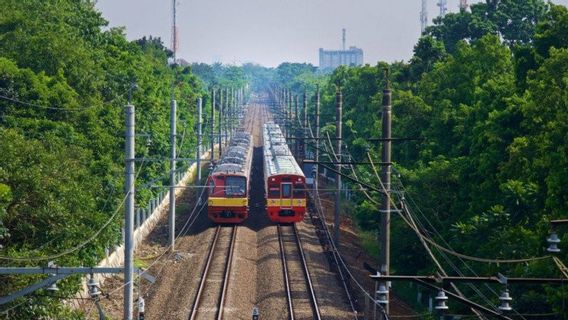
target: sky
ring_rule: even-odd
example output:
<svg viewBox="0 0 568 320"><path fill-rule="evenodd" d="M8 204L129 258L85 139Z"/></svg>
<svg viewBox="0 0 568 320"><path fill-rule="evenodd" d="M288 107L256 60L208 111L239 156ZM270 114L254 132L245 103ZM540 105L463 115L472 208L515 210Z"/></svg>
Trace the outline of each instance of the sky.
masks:
<svg viewBox="0 0 568 320"><path fill-rule="evenodd" d="M177 56L191 62L238 64L250 62L272 67L284 62L306 62L318 65L318 49L340 49L342 45L341 34L342 27L347 29L347 47L356 46L364 50L364 63L374 64L378 61L392 61L408 60L420 34L420 20L421 0L206 0L177 0L178 49ZM166 46L171 47L172 0L98 0L96 6L108 21L111 27L125 26L128 39L132 40L151 35L162 38ZM437 0L428 0L429 24L438 14ZM459 0L447 0L449 12L458 11ZM554 3L568 5L568 0L555 0ZM474 3L482 0L469 0Z"/></svg>

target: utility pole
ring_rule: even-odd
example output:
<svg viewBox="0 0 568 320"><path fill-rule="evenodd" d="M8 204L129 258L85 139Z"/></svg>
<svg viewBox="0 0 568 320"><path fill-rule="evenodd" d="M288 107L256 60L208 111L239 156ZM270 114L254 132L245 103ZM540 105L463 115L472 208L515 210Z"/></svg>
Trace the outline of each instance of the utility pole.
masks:
<svg viewBox="0 0 568 320"><path fill-rule="evenodd" d="M285 131L285 136L287 140L288 138L287 126L288 112L288 106L287 108L288 102L288 93L287 89L284 89L283 97L284 97L282 105L282 115L284 118L283 122L282 123L284 127L283 128Z"/></svg>
<svg viewBox="0 0 568 320"><path fill-rule="evenodd" d="M307 95L306 91L304 91L303 96L303 122L301 134L302 134L302 138L300 141L299 151L299 155L300 161L304 160L306 155L305 140L306 139L308 135L307 106Z"/></svg>
<svg viewBox="0 0 568 320"><path fill-rule="evenodd" d="M175 217L176 213L175 208L176 204L175 187L176 183L175 179L176 163L176 137L177 133L176 130L176 126L177 100L172 99L171 103L170 124L170 142L171 146L170 161L170 185L169 196L170 200L169 207L169 243L172 253L175 249Z"/></svg>
<svg viewBox="0 0 568 320"><path fill-rule="evenodd" d="M288 98L288 106L287 119L287 123L286 123L288 139L291 138L292 134L291 132L292 116L292 104L293 98L292 93L289 89Z"/></svg>
<svg viewBox="0 0 568 320"><path fill-rule="evenodd" d="M284 108L283 112L284 118L283 124L286 131L285 136L287 140L289 139L288 132L288 107L289 93L288 89L285 89L284 100Z"/></svg>
<svg viewBox="0 0 568 320"><path fill-rule="evenodd" d="M391 182L391 121L392 117L391 94L389 79L389 74L387 69L386 74L386 86L383 92L382 125L382 132L383 146L382 150L381 179L385 189L383 195L380 213L380 227L379 225L380 235L379 270L381 275L388 276L390 265L390 218L391 210L390 204ZM387 302L384 306L386 313L389 314L389 287L387 282L379 283L379 287L383 284L387 292L385 296Z"/></svg>
<svg viewBox="0 0 568 320"><path fill-rule="evenodd" d="M218 131L219 151L219 159L221 158L223 146L222 148L222 136L223 116L223 89L218 90L220 94L219 113L219 118Z"/></svg>
<svg viewBox="0 0 568 320"><path fill-rule="evenodd" d="M216 91L214 87L212 90L212 94L211 115L211 121L210 148L210 165L214 164L213 163L214 157L214 147L215 141L214 137L215 129L215 106L216 100L215 95L216 97Z"/></svg>
<svg viewBox="0 0 568 320"><path fill-rule="evenodd" d="M177 103L175 99L175 78L172 84L170 118L170 142L171 146L170 173L170 188L169 221L169 244L172 252L175 250L175 189L176 151L176 121ZM176 15L176 0L172 0L173 15L172 28L172 40L173 62L174 74L176 69L177 36Z"/></svg>
<svg viewBox="0 0 568 320"><path fill-rule="evenodd" d="M342 96L341 87L339 85L336 92L336 131L337 147L336 145L337 160L338 162L336 166L337 173L336 174L336 197L335 201L334 224L334 239L337 247L339 246L340 230L340 212L341 190L341 176L342 146Z"/></svg>
<svg viewBox="0 0 568 320"><path fill-rule="evenodd" d="M230 119L229 99L229 90L227 87L225 90L225 94L224 121L224 141L225 145L227 145L228 139L228 131Z"/></svg>
<svg viewBox="0 0 568 320"><path fill-rule="evenodd" d="M125 211L125 244L124 259L125 263L124 276L124 319L131 320L133 312L133 240L133 231L135 182L135 107L130 104L125 107L126 121L125 144L125 190L126 194Z"/></svg>
<svg viewBox="0 0 568 320"><path fill-rule="evenodd" d="M197 145L198 143L197 154L197 179L198 183L200 183L202 175L201 165L202 143L202 99L201 96L198 100L198 138Z"/></svg>
<svg viewBox="0 0 568 320"><path fill-rule="evenodd" d="M299 109L298 107L299 103L299 99L298 95L295 95L294 114L294 126L298 126L299 124Z"/></svg>
<svg viewBox="0 0 568 320"><path fill-rule="evenodd" d="M238 126L237 116L238 112L237 113L238 106L238 102L237 98L238 98L237 94L237 90L236 88L232 88L233 103L232 112L232 116L231 135L231 139L232 139L234 132L234 131Z"/></svg>
<svg viewBox="0 0 568 320"><path fill-rule="evenodd" d="M316 144L315 153L315 170L314 185L317 192L319 183L318 184L319 174L319 144L320 122L320 90L319 85L317 85L316 94L315 123L315 146ZM317 193L319 198L319 194Z"/></svg>
<svg viewBox="0 0 568 320"><path fill-rule="evenodd" d="M232 132L234 117L234 89L232 86L228 92L227 106L228 108L228 124L229 142L232 138Z"/></svg>
<svg viewBox="0 0 568 320"><path fill-rule="evenodd" d="M295 140L294 145L294 153L295 157L299 160L299 142L298 138L300 137L299 132L299 127L298 106L298 97L299 96L295 95L294 102L294 114L292 124L292 128L295 128L294 131Z"/></svg>

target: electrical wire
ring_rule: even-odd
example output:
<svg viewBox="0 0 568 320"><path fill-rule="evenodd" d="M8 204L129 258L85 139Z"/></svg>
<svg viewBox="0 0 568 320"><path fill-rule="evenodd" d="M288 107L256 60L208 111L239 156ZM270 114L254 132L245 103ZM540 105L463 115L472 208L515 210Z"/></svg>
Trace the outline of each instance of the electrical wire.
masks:
<svg viewBox="0 0 568 320"><path fill-rule="evenodd" d="M388 320L388 317L382 305L379 304L374 298L359 282L354 276L351 272L349 268L343 259L341 254L335 244L332 238L331 233L329 230L327 220L324 214L323 215L323 210L321 204L319 194L316 199L318 202L316 205L316 211L318 215L322 221L325 228L325 233L330 244L338 259L341 263L348 274L362 293L370 299L375 305L379 306L382 311ZM317 195L317 189L316 192Z"/></svg>
<svg viewBox="0 0 568 320"><path fill-rule="evenodd" d="M128 194L126 194L122 199L118 207L107 221L94 233L87 239L79 244L71 248L59 253L47 256L40 257L38 256L22 257L18 257L0 256L0 260L15 261L39 261L52 260L75 252L81 249L97 238L100 233L111 223L113 222L117 215L120 210L126 201ZM142 162L135 176L135 180L139 175L144 165L144 162ZM130 189L129 193L133 191Z"/></svg>
<svg viewBox="0 0 568 320"><path fill-rule="evenodd" d="M197 208L199 204L197 201L194 206L192 211L186 221L186 222L175 238L176 240L180 237L186 234L189 229L193 224L196 220L197 216L194 216ZM168 245L162 252L162 253L158 255L156 259L146 267L146 270L142 271L140 274L144 273L161 260L171 249L171 245ZM107 295L112 295L123 288L129 283L123 283L120 287L116 288ZM207 203L202 203L200 208L197 212L199 213ZM203 188L199 197L202 198L205 191ZM210 175L206 176L209 177Z"/></svg>
<svg viewBox="0 0 568 320"><path fill-rule="evenodd" d="M20 100L16 98L12 98L4 95L0 95L0 99L22 105L37 108L49 110L59 111L66 112L80 112L91 109L96 107L95 105L83 107L71 108L58 107L46 106L33 103ZM106 103L108 105L112 103L118 99L123 97L130 89L130 88L125 91L114 98L107 102L103 102L103 107Z"/></svg>
<svg viewBox="0 0 568 320"><path fill-rule="evenodd" d="M181 229L175 237L176 240L183 236L187 234L187 233L196 221L198 216L196 213L200 213L207 204L207 202L200 203L196 201L191 213L184 224ZM147 266L145 270L140 273L140 275L144 273L156 264L163 258L165 257L166 253L170 252L171 246L172 245L168 245L154 260L154 261ZM108 294L109 296L117 292L125 287L128 283L123 283L122 285L112 291ZM150 284L142 295L147 295L150 290L154 284ZM200 194L198 199L202 199L206 188L203 188ZM157 276L161 274L165 265L163 265L158 271ZM208 174L207 178L210 178L211 173ZM198 210L196 209L200 206ZM195 164L195 162L191 165ZM131 281L135 281L134 279Z"/></svg>

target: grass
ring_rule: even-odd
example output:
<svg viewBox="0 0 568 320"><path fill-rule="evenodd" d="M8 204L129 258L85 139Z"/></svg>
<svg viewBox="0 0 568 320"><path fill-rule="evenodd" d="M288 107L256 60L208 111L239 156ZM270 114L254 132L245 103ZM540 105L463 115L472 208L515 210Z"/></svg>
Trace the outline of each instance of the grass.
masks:
<svg viewBox="0 0 568 320"><path fill-rule="evenodd" d="M136 268L147 269L149 266L149 264L145 261L138 258L135 258L134 261L134 265Z"/></svg>

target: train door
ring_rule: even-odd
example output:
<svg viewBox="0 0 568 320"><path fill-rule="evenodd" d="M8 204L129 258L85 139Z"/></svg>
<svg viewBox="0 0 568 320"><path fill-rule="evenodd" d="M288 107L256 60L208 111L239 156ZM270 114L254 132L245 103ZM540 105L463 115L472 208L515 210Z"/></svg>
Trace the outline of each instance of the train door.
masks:
<svg viewBox="0 0 568 320"><path fill-rule="evenodd" d="M281 184L281 208L284 209L292 209L293 196L292 187L292 183L288 182L284 182L282 183Z"/></svg>

